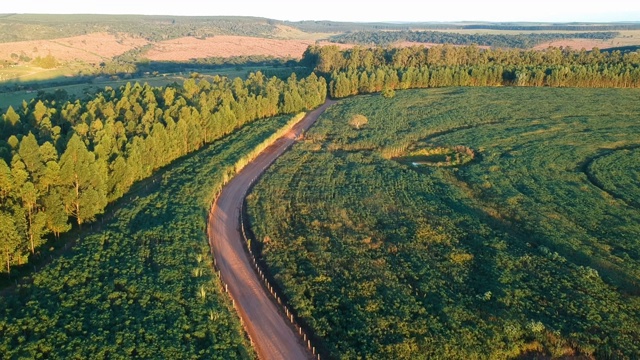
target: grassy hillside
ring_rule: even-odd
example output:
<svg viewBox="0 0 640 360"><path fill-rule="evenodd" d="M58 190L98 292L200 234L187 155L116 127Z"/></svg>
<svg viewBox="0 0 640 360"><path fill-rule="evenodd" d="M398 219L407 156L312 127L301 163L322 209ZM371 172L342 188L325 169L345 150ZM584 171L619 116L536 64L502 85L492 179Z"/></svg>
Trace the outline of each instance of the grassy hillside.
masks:
<svg viewBox="0 0 640 360"><path fill-rule="evenodd" d="M640 210L636 201L638 172L636 164L640 132L638 90L523 88L448 88L399 92L393 100L374 95L347 99L327 112L301 143L284 155L257 185L248 199L249 215L266 262L296 311L321 339L332 356L346 359L367 358L419 359L551 357L582 356L589 358L639 358L640 319ZM369 120L363 125L349 121L358 113Z"/></svg>

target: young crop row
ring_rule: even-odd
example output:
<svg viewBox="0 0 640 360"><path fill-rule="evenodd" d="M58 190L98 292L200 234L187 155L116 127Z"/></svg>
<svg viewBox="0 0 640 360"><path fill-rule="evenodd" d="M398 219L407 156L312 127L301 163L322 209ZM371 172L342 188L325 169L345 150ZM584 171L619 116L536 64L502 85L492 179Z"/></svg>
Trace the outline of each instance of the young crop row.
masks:
<svg viewBox="0 0 640 360"><path fill-rule="evenodd" d="M521 88L487 89L466 88L399 92L393 100L374 95L351 98L328 110L302 142L276 162L248 197L248 213L265 262L297 313L325 343L321 344L336 358L513 358L521 356L590 356L598 358L638 358L640 266L639 252L640 216L638 209L591 183L582 166L603 150L637 145L640 132L636 90ZM459 167L410 167L384 157L387 149L410 149L417 144L444 147L466 146L475 150L477 159ZM620 150L594 161L591 169L605 185L631 196L637 170L634 161L636 150ZM357 113L369 119L367 125L357 130L348 122ZM616 175L607 179L603 169L615 163Z"/></svg>

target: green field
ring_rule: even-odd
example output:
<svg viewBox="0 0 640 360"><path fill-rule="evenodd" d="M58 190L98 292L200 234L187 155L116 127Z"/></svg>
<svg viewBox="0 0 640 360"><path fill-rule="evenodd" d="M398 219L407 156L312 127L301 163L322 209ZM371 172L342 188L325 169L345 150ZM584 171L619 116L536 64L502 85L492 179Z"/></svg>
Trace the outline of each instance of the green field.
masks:
<svg viewBox="0 0 640 360"><path fill-rule="evenodd" d="M17 65L12 67L0 69L0 83L11 81L17 82L42 81L53 79L71 74L69 69L65 68L44 69L28 65Z"/></svg>
<svg viewBox="0 0 640 360"><path fill-rule="evenodd" d="M29 88L29 90L6 91L0 92L0 109L4 110L11 106L15 108L21 106L23 101L29 102L37 96L40 91L51 94L58 90L64 90L70 98L76 98L81 99L87 96L92 96L106 87L118 88L129 83L146 83L154 87L159 87L174 83L182 84L185 80L190 79L193 75L200 79L212 80L214 76L226 77L230 79L239 78L246 79L250 73L260 71L268 77L272 76L287 77L294 72L306 76L309 70L276 66L226 66L216 69L207 69L174 73L138 76L121 79L120 77L98 76L79 84L77 79L63 74L66 69L52 69L40 74L41 78L28 80L23 79L19 82L14 78L4 82L0 81L0 86L9 87L13 85L19 85ZM36 71L28 66L22 66L23 71ZM16 74L5 72L7 76ZM72 82L68 85L64 85L65 82ZM51 83L61 83L56 86ZM1 77L4 70L0 70Z"/></svg>
<svg viewBox="0 0 640 360"><path fill-rule="evenodd" d="M601 157L594 158L586 170L590 179L594 184L610 194L613 197L618 198L633 207L640 209L640 151L636 145L631 148L626 148L615 150L606 150Z"/></svg>
<svg viewBox="0 0 640 360"><path fill-rule="evenodd" d="M577 356L630 359L640 357L640 211L638 204L640 125L639 91L616 89L528 88L445 88L399 92L393 100L377 95L349 98L327 111L303 141L277 161L248 197L248 212L264 259L295 311L322 341L326 352L335 358L438 359L486 359ZM414 166L396 160L426 148L450 148L461 145L476 152L472 160L460 166ZM359 130L348 124L355 113L368 117L368 123Z"/></svg>
<svg viewBox="0 0 640 360"><path fill-rule="evenodd" d="M88 226L97 229L81 232L82 238L74 239L77 245L34 275L32 282L5 291L0 299L0 352L3 358L202 358L226 359L255 357L227 295L222 293L218 280L214 278L205 230L206 215L215 190L219 188L230 167L286 123L291 117L278 117L258 121L192 155L178 161L136 186L138 190L127 195L106 211L105 220Z"/></svg>

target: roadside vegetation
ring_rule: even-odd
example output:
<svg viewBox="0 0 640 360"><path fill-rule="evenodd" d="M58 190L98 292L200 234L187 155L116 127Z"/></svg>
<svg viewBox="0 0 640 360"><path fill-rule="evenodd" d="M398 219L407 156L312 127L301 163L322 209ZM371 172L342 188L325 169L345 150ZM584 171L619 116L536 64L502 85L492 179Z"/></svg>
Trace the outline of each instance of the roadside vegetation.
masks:
<svg viewBox="0 0 640 360"><path fill-rule="evenodd" d="M100 221L72 234L75 245L35 274L30 282L5 290L0 298L0 351L4 358L179 358L246 359L256 358L229 299L214 274L206 232L206 215L214 196L238 167L280 129L300 118L277 117L257 121L160 170L151 178L138 183L133 191L109 208Z"/></svg>
<svg viewBox="0 0 640 360"><path fill-rule="evenodd" d="M13 266L27 263L30 257L39 258L42 245L70 229L69 218L79 226L92 221L103 212L107 204L121 198L136 181L149 177L159 168L220 138L257 119L283 114L290 114L313 108L324 102L326 87L324 80L313 75L297 80L295 73L286 81L257 72L244 80L216 76L211 81L190 79L179 85L160 87L130 83L117 89L107 87L89 100L35 99L16 109L10 106L2 116L0 144L0 211L4 236L0 240L0 257L6 279Z"/></svg>
<svg viewBox="0 0 640 360"><path fill-rule="evenodd" d="M638 90L526 88L455 88L401 91L391 100L378 95L349 98L328 110L298 145L278 160L248 196L248 211L263 259L298 316L309 325L332 357L345 359L374 358L409 359L575 357L596 358L635 358L639 357L640 302L640 213L633 201L637 196L637 153L640 109L637 102ZM396 160L427 148L455 149L471 148L476 158L458 166L416 166ZM356 114L368 118L367 125L357 129L349 122ZM592 183L589 173L601 184Z"/></svg>

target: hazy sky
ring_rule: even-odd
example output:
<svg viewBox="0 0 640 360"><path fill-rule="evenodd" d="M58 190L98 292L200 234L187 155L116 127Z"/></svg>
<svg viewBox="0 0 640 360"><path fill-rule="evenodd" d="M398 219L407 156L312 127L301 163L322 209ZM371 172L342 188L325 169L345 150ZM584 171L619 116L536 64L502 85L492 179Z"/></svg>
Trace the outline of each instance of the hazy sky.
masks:
<svg viewBox="0 0 640 360"><path fill-rule="evenodd" d="M387 21L532 21L561 22L582 21L640 21L640 0L428 0L373 0L365 1L331 0L308 1L298 0L96 0L0 0L0 13L76 13L127 14L200 15L234 15L257 16L283 20Z"/></svg>

